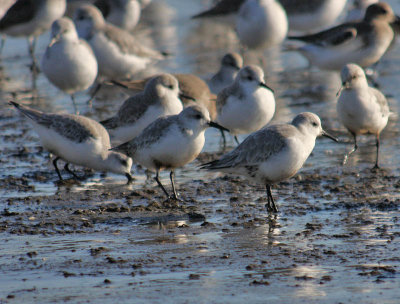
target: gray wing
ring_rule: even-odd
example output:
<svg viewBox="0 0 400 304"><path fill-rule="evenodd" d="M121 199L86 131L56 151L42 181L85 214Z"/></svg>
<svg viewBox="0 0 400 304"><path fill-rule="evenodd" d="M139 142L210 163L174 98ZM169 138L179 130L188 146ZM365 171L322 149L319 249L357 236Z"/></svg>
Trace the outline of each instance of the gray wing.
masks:
<svg viewBox="0 0 400 304"><path fill-rule="evenodd" d="M381 111L383 117L388 116L390 113L390 111L387 100L383 93L378 90L374 88L370 88L371 92L373 93L376 98L376 102L379 104Z"/></svg>
<svg viewBox="0 0 400 304"><path fill-rule="evenodd" d="M336 46L356 38L358 33L362 27L366 27L364 23L346 23L318 33L309 35L301 36L289 36L288 39L297 40L322 46L330 46L328 45Z"/></svg>
<svg viewBox="0 0 400 304"><path fill-rule="evenodd" d="M160 52L144 46L139 43L129 32L119 28L111 24L106 24L104 32L108 39L115 42L123 53L136 55L142 57L147 57L155 59L163 59L164 55Z"/></svg>
<svg viewBox="0 0 400 304"><path fill-rule="evenodd" d="M17 0L7 11L3 18L0 21L0 30L3 30L17 24L28 22L33 19L39 6L33 3L38 0Z"/></svg>
<svg viewBox="0 0 400 304"><path fill-rule="evenodd" d="M238 95L239 88L238 88L235 84L235 83L230 86L223 89L217 96L217 100L216 104L218 113L220 113L222 108L227 102L228 97L231 95Z"/></svg>
<svg viewBox="0 0 400 304"><path fill-rule="evenodd" d="M242 167L256 165L267 160L271 156L279 152L287 146L287 138L296 135L297 130L294 126L286 124L276 125L265 128L251 134L234 150L224 155L218 160L205 164L201 167L204 169L211 169L209 170L235 167Z"/></svg>
<svg viewBox="0 0 400 304"><path fill-rule="evenodd" d="M163 137L173 123L176 122L176 115L161 117L157 119L144 129L140 135L130 141L113 148L111 149L115 151L121 152L131 157L133 157L137 150L137 149L152 145L153 144L162 137Z"/></svg>
<svg viewBox="0 0 400 304"><path fill-rule="evenodd" d="M144 92L141 92L133 96L132 96L125 101L118 111L117 115L109 119L103 121L100 123L108 129L114 129L120 126L132 123L138 120L147 110L154 102L154 99L148 99L144 98Z"/></svg>
<svg viewBox="0 0 400 304"><path fill-rule="evenodd" d="M61 114L48 114L35 110L29 108L13 102L9 102L13 105L21 112L36 123L53 130L62 136L63 136L72 141L79 142L79 143L85 141L90 138L104 137L106 130L102 130L100 125L94 121L88 118L82 116L69 114L59 115Z"/></svg>

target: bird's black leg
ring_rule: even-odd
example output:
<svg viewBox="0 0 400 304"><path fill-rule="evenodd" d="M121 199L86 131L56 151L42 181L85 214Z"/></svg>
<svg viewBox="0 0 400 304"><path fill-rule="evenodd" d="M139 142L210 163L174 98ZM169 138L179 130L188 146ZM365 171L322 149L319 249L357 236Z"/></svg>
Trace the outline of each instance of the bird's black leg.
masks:
<svg viewBox="0 0 400 304"><path fill-rule="evenodd" d="M57 157L53 160L53 166L55 167L56 173L57 173L60 180L64 180L63 179L57 166L57 161L61 158Z"/></svg>
<svg viewBox="0 0 400 304"><path fill-rule="evenodd" d="M271 189L269 184L266 185L266 186L268 202L267 206L268 212L272 212L277 213L278 211L277 207L272 196Z"/></svg>
<svg viewBox="0 0 400 304"><path fill-rule="evenodd" d="M66 163L64 167L65 170L72 175L75 179L79 180L83 179L81 178L74 173L69 167L69 163Z"/></svg>
<svg viewBox="0 0 400 304"><path fill-rule="evenodd" d="M379 166L379 155L380 139L379 134L377 134L376 139L376 158L375 167L374 165L373 169L377 169L381 168Z"/></svg>
<svg viewBox="0 0 400 304"><path fill-rule="evenodd" d="M235 134L234 138L236 143L239 145L240 143L237 136Z"/></svg>
<svg viewBox="0 0 400 304"><path fill-rule="evenodd" d="M157 169L155 179L157 183L161 188L165 194L166 194L167 198L171 198L170 197L168 193L162 184L159 179L159 169Z"/></svg>
<svg viewBox="0 0 400 304"><path fill-rule="evenodd" d="M102 86L102 83L98 83L95 88L93 92L90 97L90 98L87 102L88 105L89 103L89 106L92 106L92 102L95 97L99 91Z"/></svg>
<svg viewBox="0 0 400 304"><path fill-rule="evenodd" d="M222 129L220 130L223 141L223 147L225 150L226 144L226 137L224 132Z"/></svg>
<svg viewBox="0 0 400 304"><path fill-rule="evenodd" d="M179 200L177 195L174 181L174 170L171 170L170 174L170 178L173 191L173 197L175 200Z"/></svg>
<svg viewBox="0 0 400 304"><path fill-rule="evenodd" d="M131 184L134 180L134 179L130 173L125 173L125 177L126 176L128 180L127 185Z"/></svg>

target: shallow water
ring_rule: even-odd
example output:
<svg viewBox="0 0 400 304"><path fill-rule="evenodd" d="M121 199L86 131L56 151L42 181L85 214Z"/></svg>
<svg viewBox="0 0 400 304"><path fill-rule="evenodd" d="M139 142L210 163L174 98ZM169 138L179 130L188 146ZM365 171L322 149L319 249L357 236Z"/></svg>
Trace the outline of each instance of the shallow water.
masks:
<svg viewBox="0 0 400 304"><path fill-rule="evenodd" d="M272 51L261 53L247 53L245 63L262 64L266 73L266 82L276 91L277 109L273 122L286 122L302 111L313 111L321 117L323 126L348 144L337 144L325 138L318 139L313 153L298 176L273 188L280 210L278 217L269 217L265 210L264 188L239 178L225 178L219 174L200 171L196 168L208 155L176 172L177 183L185 203L180 206L164 206L162 194L152 180L147 180L143 170L134 168L135 184L126 187L124 176L86 172L90 177L83 182L59 185L47 152L42 149L28 123L5 102L12 99L46 111L73 113L74 109L69 97L51 86L42 74L38 75L33 91L26 40L9 38L6 43L1 64L0 143L1 154L0 191L0 240L0 302L30 302L113 303L117 302L156 303L242 303L247 300L256 303L321 303L397 303L399 279L399 169L399 145L398 118L400 94L399 79L400 49L398 45L386 55L378 67L380 89L388 96L391 110L394 114L382 135L381 164L384 170L376 174L371 172L375 155L374 139L369 136L360 137L359 151L353 155L345 167L340 166L345 151L351 148L350 138L337 120L335 98L340 82L338 74L308 68L305 60L296 53ZM136 34L155 47L175 55L145 71L142 75L150 75L158 71L195 73L207 80L225 52L238 49L238 43L229 27L215 20L193 21L187 18L207 5L206 1L158 1L147 10L142 27ZM105 88L90 108L86 103L87 93L78 94L78 111L97 120L105 119L115 112L126 96L116 88ZM205 152L213 153L221 150L219 132L210 129L206 133ZM50 37L43 34L37 45L37 58L41 57ZM400 13L400 4L393 0L388 2ZM163 181L169 188L168 173L164 173ZM149 33L146 29L150 24L153 30ZM235 145L230 138L229 149Z"/></svg>

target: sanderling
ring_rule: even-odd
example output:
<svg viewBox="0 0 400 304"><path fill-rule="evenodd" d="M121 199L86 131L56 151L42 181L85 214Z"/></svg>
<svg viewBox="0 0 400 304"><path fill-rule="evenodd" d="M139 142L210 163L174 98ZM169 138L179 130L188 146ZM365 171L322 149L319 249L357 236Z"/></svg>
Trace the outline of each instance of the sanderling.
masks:
<svg viewBox="0 0 400 304"><path fill-rule="evenodd" d="M212 93L217 94L225 88L229 86L233 83L238 72L243 66L243 59L240 54L234 52L225 54L221 61L221 65L219 70L216 74L212 76L208 83L210 89Z"/></svg>
<svg viewBox="0 0 400 304"><path fill-rule="evenodd" d="M108 22L115 25L128 31L132 31L138 23L140 18L141 12L141 7L140 3L136 0L98 0L93 4L99 8L106 20Z"/></svg>
<svg viewBox="0 0 400 304"><path fill-rule="evenodd" d="M218 123L227 128L234 136L238 143L237 134L247 134L258 130L266 125L273 117L275 110L275 100L273 90L266 85L264 81L264 73L260 67L253 65L249 65L241 69L236 77L235 82L230 86L221 91L217 98L217 119Z"/></svg>
<svg viewBox="0 0 400 304"><path fill-rule="evenodd" d="M390 23L394 22L396 18L390 6L385 2L369 5L362 21L351 23L346 23L312 35L293 37L288 38L299 40L308 43L298 49L312 63L323 69L336 70L340 70L346 63L353 62L363 67L367 67L377 62L384 54L390 45L394 37L394 33Z"/></svg>
<svg viewBox="0 0 400 304"><path fill-rule="evenodd" d="M306 0L308 1L300 0L279 0L286 12L288 17L290 30L297 32L297 31L310 33L331 26L343 11L348 0Z"/></svg>
<svg viewBox="0 0 400 304"><path fill-rule="evenodd" d="M144 91L133 96L127 99L120 108L116 115L106 120L101 122L105 126L109 133L113 143L122 143L130 140L137 136L152 122L161 116L172 115L177 114L182 111L183 107L181 100L179 98L179 88L177 79L169 74L162 74L151 79L146 85Z"/></svg>
<svg viewBox="0 0 400 304"><path fill-rule="evenodd" d="M137 137L128 142L113 148L112 150L121 152L133 158L134 162L139 164L156 173L155 179L156 181L168 198L178 199L174 183L174 169L181 167L195 159L201 151L204 145L205 139L204 132L208 126L214 127L228 131L228 130L211 121L208 111L203 106L197 105L193 105L186 108L179 114L159 118L152 123ZM159 172L165 169L170 170L170 178L174 195L170 196L162 184L159 179Z"/></svg>
<svg viewBox="0 0 400 304"><path fill-rule="evenodd" d="M57 157L52 161L60 181L62 177L57 166L57 162L60 158L66 162L65 169L75 177L77 177L68 167L69 163L93 169L99 171L106 171L126 175L129 184L133 179L130 173L133 160L120 153L108 151L111 148L109 136L105 128L97 122L84 116L68 114L58 114L44 113L27 107L11 101L10 104L14 106L29 119L34 129L39 136L41 143L48 151Z"/></svg>
<svg viewBox="0 0 400 304"><path fill-rule="evenodd" d="M21 37L19 36L24 36L28 37L29 47L29 53L32 59L33 64L33 68L36 68L36 61L34 56L34 52L36 41L36 37L49 29L55 20L63 16L66 8L66 0L17 0L7 11L0 21L0 32L10 36Z"/></svg>
<svg viewBox="0 0 400 304"><path fill-rule="evenodd" d="M74 93L85 90L93 84L97 76L98 68L96 58L89 44L85 41L79 38L72 20L66 17L64 17L55 21L52 26L51 40L42 58L41 67L44 73L51 83L71 96L75 107Z"/></svg>
<svg viewBox="0 0 400 304"><path fill-rule="evenodd" d="M212 119L215 119L216 115L216 95L212 94L209 87L205 81L193 74L188 74L178 73L176 74L171 74L178 80L180 92L184 95L180 95L180 98L184 106L192 105L193 103L197 103L201 104L207 108L209 112ZM136 94L143 91L147 82L154 76L139 80L123 81L112 81L111 83L119 86L129 95Z"/></svg>
<svg viewBox="0 0 400 304"><path fill-rule="evenodd" d="M362 68L355 64L346 64L341 71L342 86L339 92L340 96L337 103L337 111L339 119L352 135L354 139L354 146L352 150L346 154L343 163L345 164L349 156L357 150L357 142L356 135L361 134L370 133L376 135L376 160L374 168L379 168L378 160L379 156L380 134L387 124L390 113L388 104L384 95L378 90L369 86L364 72Z"/></svg>
<svg viewBox="0 0 400 304"><path fill-rule="evenodd" d="M267 48L281 44L286 37L288 29L288 20L285 11L279 2L275 0L246 0L239 9L236 19L236 31L241 43L250 48Z"/></svg>
<svg viewBox="0 0 400 304"><path fill-rule="evenodd" d="M130 79L138 72L143 69L151 62L155 60L159 60L164 58L164 54L146 47L140 44L129 32L110 24L105 21L101 13L96 7L89 5L82 5L75 10L74 16L74 20L78 33L80 37L87 40L92 47L98 62L99 74L109 79Z"/></svg>
<svg viewBox="0 0 400 304"><path fill-rule="evenodd" d="M271 184L279 182L289 178L296 174L311 153L315 145L316 136L326 136L336 141L338 140L325 132L322 128L320 118L315 114L309 112L305 112L296 116L293 120L291 124L279 124L269 126L251 134L237 147L232 151L224 155L220 159L201 165L201 169L216 170L228 173L243 175L252 180L266 185L268 202L266 206L269 212L276 212L278 211L271 193Z"/></svg>

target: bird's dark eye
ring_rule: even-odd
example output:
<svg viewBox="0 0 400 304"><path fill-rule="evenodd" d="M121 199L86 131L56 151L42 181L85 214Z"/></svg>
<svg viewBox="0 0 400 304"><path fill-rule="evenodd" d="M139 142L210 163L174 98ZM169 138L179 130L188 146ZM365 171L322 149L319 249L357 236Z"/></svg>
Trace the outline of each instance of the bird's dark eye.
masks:
<svg viewBox="0 0 400 304"><path fill-rule="evenodd" d="M252 82L253 78L252 76L248 76L247 78L250 82L251 80Z"/></svg>
<svg viewBox="0 0 400 304"><path fill-rule="evenodd" d="M203 117L199 114L198 114L196 115L195 116L196 119L200 119Z"/></svg>
<svg viewBox="0 0 400 304"><path fill-rule="evenodd" d="M312 126L317 127L318 125L315 121L314 123L313 121Z"/></svg>
<svg viewBox="0 0 400 304"><path fill-rule="evenodd" d="M169 85L168 88L172 90L173 88L174 90L174 86L173 85Z"/></svg>

